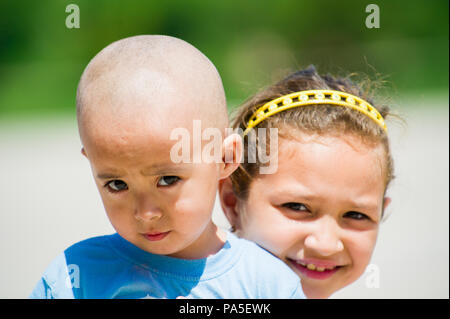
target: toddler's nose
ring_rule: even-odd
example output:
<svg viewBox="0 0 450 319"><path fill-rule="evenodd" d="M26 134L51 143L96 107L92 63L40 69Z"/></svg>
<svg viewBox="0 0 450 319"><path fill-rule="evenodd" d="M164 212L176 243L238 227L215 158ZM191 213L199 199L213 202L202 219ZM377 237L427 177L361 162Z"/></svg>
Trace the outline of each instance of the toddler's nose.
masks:
<svg viewBox="0 0 450 319"><path fill-rule="evenodd" d="M159 219L162 215L163 214L159 211L161 210L137 210L135 214L135 217L136 219L146 221L155 220Z"/></svg>
<svg viewBox="0 0 450 319"><path fill-rule="evenodd" d="M158 205L151 200L145 197L138 200L138 204L135 210L135 218L139 220L145 221L156 220L162 217L162 212Z"/></svg>

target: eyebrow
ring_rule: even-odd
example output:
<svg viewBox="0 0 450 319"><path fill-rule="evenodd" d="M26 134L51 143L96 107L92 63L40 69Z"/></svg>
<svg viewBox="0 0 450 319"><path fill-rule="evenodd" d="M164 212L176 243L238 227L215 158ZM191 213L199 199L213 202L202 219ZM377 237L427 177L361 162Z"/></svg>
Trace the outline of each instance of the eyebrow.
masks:
<svg viewBox="0 0 450 319"><path fill-rule="evenodd" d="M377 208L377 204L367 203L360 202L362 203L354 202L348 202L351 204L355 207L355 209L371 210L375 210Z"/></svg>
<svg viewBox="0 0 450 319"><path fill-rule="evenodd" d="M277 197L284 196L299 199L310 201L312 200L319 199L319 196L317 196L313 194L308 194L306 190L302 190L300 189L297 191L290 189L279 189L272 191L273 192L271 193Z"/></svg>
<svg viewBox="0 0 450 319"><path fill-rule="evenodd" d="M110 173L101 173L97 174L97 176L99 179L117 179L121 177L119 175L115 175Z"/></svg>
<svg viewBox="0 0 450 319"><path fill-rule="evenodd" d="M188 170L191 166L186 164L153 164L141 170L140 173L145 176L156 175L160 175L161 173L168 172L180 172Z"/></svg>
<svg viewBox="0 0 450 319"><path fill-rule="evenodd" d="M147 167L140 171L140 173L144 176L159 175L163 172L174 172L174 173L188 170L190 166L189 167L185 166L180 166L179 164L175 165L161 164L154 164ZM108 173L100 173L96 175L100 179L117 179L121 178L120 174Z"/></svg>
<svg viewBox="0 0 450 319"><path fill-rule="evenodd" d="M322 197L314 194L307 194L299 190L298 192L290 190L286 190L274 191L273 193L276 197L285 196L292 198L297 201L320 201ZM351 206L356 210L360 210L369 211L374 210L378 207L376 204L369 202L365 202L363 201L359 202L352 200L346 200L346 203Z"/></svg>

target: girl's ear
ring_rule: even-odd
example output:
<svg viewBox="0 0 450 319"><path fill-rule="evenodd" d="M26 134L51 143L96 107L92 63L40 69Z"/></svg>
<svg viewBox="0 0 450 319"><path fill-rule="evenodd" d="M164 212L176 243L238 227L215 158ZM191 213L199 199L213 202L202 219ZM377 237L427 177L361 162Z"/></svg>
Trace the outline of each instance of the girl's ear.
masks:
<svg viewBox="0 0 450 319"><path fill-rule="evenodd" d="M82 147L81 152L82 155L86 157L87 157L87 154L84 148L85 147Z"/></svg>
<svg viewBox="0 0 450 319"><path fill-rule="evenodd" d="M392 201L393 200L389 197L384 197L383 202L383 213L389 205Z"/></svg>
<svg viewBox="0 0 450 319"><path fill-rule="evenodd" d="M382 221L386 219L386 215L385 213L386 209L389 205L391 202L392 201L390 197L384 197L383 200L382 206L383 204L381 218Z"/></svg>
<svg viewBox="0 0 450 319"><path fill-rule="evenodd" d="M232 184L230 178L226 178L219 181L219 196L221 204L222 209L231 226L234 231L240 229L240 219L238 209L238 200L232 188Z"/></svg>

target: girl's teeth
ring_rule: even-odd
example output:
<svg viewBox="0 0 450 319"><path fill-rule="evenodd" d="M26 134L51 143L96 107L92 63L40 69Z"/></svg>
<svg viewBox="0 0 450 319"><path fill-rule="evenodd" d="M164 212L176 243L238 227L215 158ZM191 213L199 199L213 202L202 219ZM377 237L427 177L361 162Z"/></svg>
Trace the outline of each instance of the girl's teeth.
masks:
<svg viewBox="0 0 450 319"><path fill-rule="evenodd" d="M313 264L307 264L307 268L310 270L315 270L316 268L317 267Z"/></svg>
<svg viewBox="0 0 450 319"><path fill-rule="evenodd" d="M309 269L309 270L313 270L317 271L322 272L326 270L332 270L337 267L336 266L328 267L320 267L313 264L307 264L300 262L296 262L299 264Z"/></svg>

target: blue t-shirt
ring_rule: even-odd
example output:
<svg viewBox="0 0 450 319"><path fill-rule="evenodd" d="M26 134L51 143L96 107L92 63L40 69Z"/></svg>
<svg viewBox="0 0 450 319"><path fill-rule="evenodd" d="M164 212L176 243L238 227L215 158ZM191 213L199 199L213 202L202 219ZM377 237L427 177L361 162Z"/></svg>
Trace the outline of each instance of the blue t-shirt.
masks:
<svg viewBox="0 0 450 319"><path fill-rule="evenodd" d="M175 298L181 296L188 298L248 298L253 299L274 298L305 298L298 277L285 263L252 242L236 237L233 233L227 232L227 241L219 252L207 258L190 260L149 253L132 244L117 234L91 238L80 242L68 248L51 263L29 297L32 298L93 298L98 299L121 298Z"/></svg>

